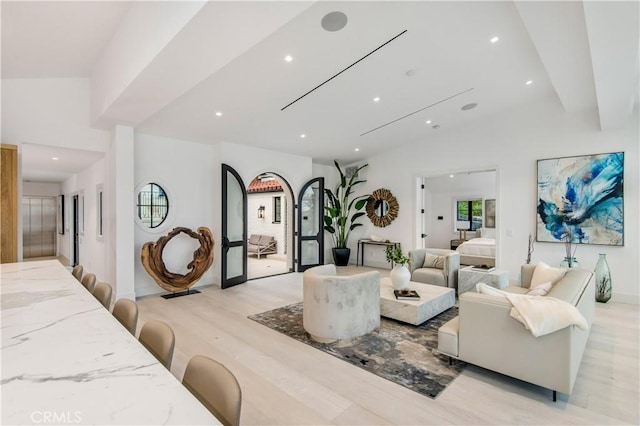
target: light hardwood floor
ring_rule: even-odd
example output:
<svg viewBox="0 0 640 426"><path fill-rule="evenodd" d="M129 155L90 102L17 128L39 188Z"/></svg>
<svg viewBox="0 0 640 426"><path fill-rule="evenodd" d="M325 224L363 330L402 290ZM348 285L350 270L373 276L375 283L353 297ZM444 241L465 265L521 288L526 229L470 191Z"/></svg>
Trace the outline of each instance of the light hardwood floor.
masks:
<svg viewBox="0 0 640 426"><path fill-rule="evenodd" d="M204 354L222 362L235 374L242 388L242 425L362 425L405 424L419 425L442 424L636 424L640 423L639 362L639 306L616 303L596 304L594 323L572 395L558 394L558 402L552 402L549 390L470 365L437 399L433 400L366 372L252 321L246 316L302 301L302 274L295 273L256 280L225 290L212 286L200 288L201 294L166 300L156 295L139 299L140 317L138 328L148 319L159 319L169 323L176 333L176 347L171 371L180 381L187 362L194 354ZM344 275L371 269L348 267L339 271Z"/></svg>

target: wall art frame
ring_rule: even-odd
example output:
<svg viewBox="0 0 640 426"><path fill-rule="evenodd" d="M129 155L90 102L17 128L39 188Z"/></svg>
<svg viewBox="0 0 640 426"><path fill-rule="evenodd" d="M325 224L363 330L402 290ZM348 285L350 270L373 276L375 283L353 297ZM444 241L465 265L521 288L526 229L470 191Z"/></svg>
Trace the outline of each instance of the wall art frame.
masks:
<svg viewBox="0 0 640 426"><path fill-rule="evenodd" d="M563 235L572 234L572 243L617 246L624 246L624 152L605 153L537 160L536 240L540 242L563 242Z"/></svg>

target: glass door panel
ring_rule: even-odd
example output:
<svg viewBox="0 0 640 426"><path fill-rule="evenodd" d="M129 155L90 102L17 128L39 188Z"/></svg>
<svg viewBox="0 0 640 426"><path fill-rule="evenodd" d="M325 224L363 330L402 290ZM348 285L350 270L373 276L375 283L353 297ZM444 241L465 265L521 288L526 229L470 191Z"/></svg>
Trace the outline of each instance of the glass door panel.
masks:
<svg viewBox="0 0 640 426"><path fill-rule="evenodd" d="M324 178L316 178L306 183L303 187L299 195L298 216L298 271L302 272L310 267L319 265L324 263L323 204L324 206Z"/></svg>
<svg viewBox="0 0 640 426"><path fill-rule="evenodd" d="M237 172L228 165L222 164L222 227L221 288L227 288L247 281L247 227L246 223L247 207L247 194L242 180Z"/></svg>

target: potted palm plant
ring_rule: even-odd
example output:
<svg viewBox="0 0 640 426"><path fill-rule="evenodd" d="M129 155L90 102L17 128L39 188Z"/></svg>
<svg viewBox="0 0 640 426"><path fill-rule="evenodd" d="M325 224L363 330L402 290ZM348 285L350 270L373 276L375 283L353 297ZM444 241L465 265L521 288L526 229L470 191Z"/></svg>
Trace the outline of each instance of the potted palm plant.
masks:
<svg viewBox="0 0 640 426"><path fill-rule="evenodd" d="M347 266L350 255L350 249L347 245L351 230L363 225L356 221L366 213L361 211L366 204L369 194L358 196L354 196L354 187L367 181L358 178L359 172L369 164L360 165L349 178L344 174L338 162L334 160L334 163L340 175L340 181L333 192L329 187L324 190L327 200L327 204L324 208L324 229L332 235L333 243L333 255L336 266Z"/></svg>

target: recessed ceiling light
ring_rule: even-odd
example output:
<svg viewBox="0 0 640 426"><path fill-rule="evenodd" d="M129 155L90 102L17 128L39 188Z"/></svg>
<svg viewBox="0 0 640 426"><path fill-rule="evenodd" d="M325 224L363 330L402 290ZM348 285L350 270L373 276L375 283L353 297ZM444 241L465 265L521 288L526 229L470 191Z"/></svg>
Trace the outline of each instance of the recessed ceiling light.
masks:
<svg viewBox="0 0 640 426"><path fill-rule="evenodd" d="M359 152L360 148L355 148L354 150L355 152Z"/></svg>
<svg viewBox="0 0 640 426"><path fill-rule="evenodd" d="M300 138L306 138L306 133L305 135L304 133L300 135Z"/></svg>
<svg viewBox="0 0 640 426"><path fill-rule="evenodd" d="M476 107L477 105L477 103L470 103L461 107L461 110L464 111L470 110Z"/></svg>
<svg viewBox="0 0 640 426"><path fill-rule="evenodd" d="M450 178L454 178L454 174L450 174L449 176Z"/></svg>
<svg viewBox="0 0 640 426"><path fill-rule="evenodd" d="M289 55L285 56L284 60L287 62L291 62L293 59L293 57Z"/></svg>
<svg viewBox="0 0 640 426"><path fill-rule="evenodd" d="M528 85L530 85L534 82L531 80L527 80L525 84Z"/></svg>
<svg viewBox="0 0 640 426"><path fill-rule="evenodd" d="M373 100L375 102L379 102L380 100L380 98L378 97L374 97Z"/></svg>
<svg viewBox="0 0 640 426"><path fill-rule="evenodd" d="M222 112L219 112L219 111L214 114L218 117L222 116Z"/></svg>
<svg viewBox="0 0 640 426"><path fill-rule="evenodd" d="M495 36L491 38L490 41L491 43L495 43L499 41L499 37Z"/></svg>
<svg viewBox="0 0 640 426"><path fill-rule="evenodd" d="M56 161L60 159L57 157L52 157L52 160Z"/></svg>
<svg viewBox="0 0 640 426"><path fill-rule="evenodd" d="M427 119L426 124L431 124L432 122L432 120L428 120Z"/></svg>

